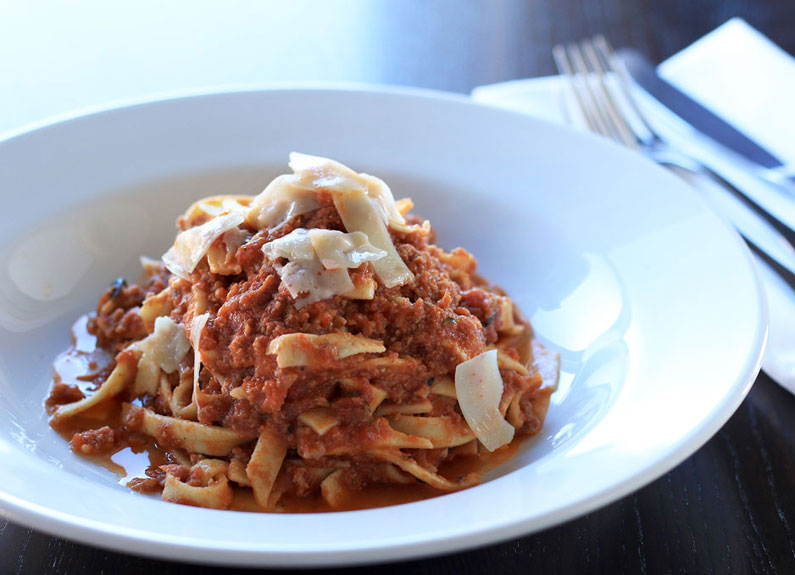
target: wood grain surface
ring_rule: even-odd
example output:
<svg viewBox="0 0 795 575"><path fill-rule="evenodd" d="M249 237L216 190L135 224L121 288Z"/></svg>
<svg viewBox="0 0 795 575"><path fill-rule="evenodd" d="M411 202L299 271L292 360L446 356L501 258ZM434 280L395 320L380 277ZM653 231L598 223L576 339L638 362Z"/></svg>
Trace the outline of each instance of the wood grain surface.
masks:
<svg viewBox="0 0 795 575"><path fill-rule="evenodd" d="M610 506L541 533L481 549L431 559L379 566L379 574L545 573L795 573L795 398L761 373L747 399L720 432L693 456L658 480ZM734 16L741 16L791 54L795 54L795 0L497 0L493 2L468 0L343 2L339 9L364 12L372 31L355 53L339 54L341 78L467 92L479 84L554 73L550 50L554 44L603 33L617 46L632 45L659 62ZM117 575L170 573L195 575L222 571L215 568L152 560L115 553L53 537L0 519L0 575L104 573ZM315 573L369 573L373 568L360 568L311 571ZM336 29L320 40L334 56L334 35L346 32ZM318 73L307 68L306 80L316 79ZM357 67L356 58L367 59L370 65ZM274 17L278 17L280 3L273 3ZM302 42L296 39L295 49L301 51ZM344 70L360 70L353 77ZM263 77L274 78L264 69Z"/></svg>

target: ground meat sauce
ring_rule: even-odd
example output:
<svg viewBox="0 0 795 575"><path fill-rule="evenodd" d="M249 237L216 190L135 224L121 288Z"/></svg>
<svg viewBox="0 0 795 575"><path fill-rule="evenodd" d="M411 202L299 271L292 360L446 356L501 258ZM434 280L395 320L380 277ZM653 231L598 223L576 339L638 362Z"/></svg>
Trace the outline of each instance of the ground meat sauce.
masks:
<svg viewBox="0 0 795 575"><path fill-rule="evenodd" d="M156 298L173 322L188 327L200 311L209 315L198 342L203 366L192 394L199 393L194 421L230 429L247 439L227 457L230 481L246 485L245 470L256 440L264 428L280 436L288 451L273 490L282 495L276 510L315 511L329 508L318 495L322 481L332 469L344 469L340 482L351 492L371 493L339 505L343 508L365 507L422 498L439 493L400 469L367 453L393 431L386 417L374 417L370 406L382 402L401 405L425 403L424 415L454 420L463 432L469 432L455 398L431 393L434 383L453 376L457 365L486 351L503 337L499 299L505 293L476 274L476 260L461 247L448 253L434 245L435 231L389 231L397 252L414 277L413 281L390 289L378 282L372 299L351 299L338 295L299 308L279 276L277 262L266 260L262 246L299 228L346 231L330 195L320 191L316 198L321 207L269 230L248 229L248 238L230 260L241 273L230 275L213 274L205 261L199 264L187 280L173 276L159 261L145 264L146 275L138 285L117 279L100 297L96 312L84 322L85 336L93 337L95 348L112 358L152 332L140 311ZM148 493L163 491L167 476L190 486L202 486L195 471L203 456L182 452L180 437L171 429L158 429L158 444L142 433L144 409L133 410L123 419L117 407L97 406L79 418L80 425L65 426L76 454L107 456L131 445L160 454L128 485L137 492ZM339 359L333 347L315 349L312 364L281 368L269 346L279 336L296 333L317 335L345 333L380 341L386 350L379 354L355 354ZM402 450L423 469L457 478L500 462L517 448L519 440L491 455L474 442L465 447ZM550 391L541 389L540 375L501 367L504 401L519 393L517 435L529 436L540 431ZM135 403L163 416L172 416L178 390L189 389L180 409L190 407L195 357L191 348L173 373L163 373L160 384L170 391L140 396ZM57 376L47 403L52 414L59 406L79 401L101 386L117 363L86 367L82 380ZM302 414L317 408L331 408L338 423L321 435L299 420ZM370 262L349 271L354 286L377 280ZM233 508L252 508L250 496L239 495ZM394 497L371 495L378 485L389 485ZM516 348L501 347L509 360L521 361ZM72 357L88 353L84 341L71 350ZM177 223L182 230L198 224L182 218ZM134 400L129 389L120 395L121 402ZM515 323L529 327L515 310ZM420 224L419 218L407 216L408 225Z"/></svg>
<svg viewBox="0 0 795 575"><path fill-rule="evenodd" d="M84 395L78 386L66 384L59 382L55 382L52 387L49 395L46 401L46 406L49 412L58 405L72 403L78 401L84 398Z"/></svg>
<svg viewBox="0 0 795 575"><path fill-rule="evenodd" d="M72 438L72 449L83 455L95 455L114 452L118 450L122 442L123 432L118 429L114 429L108 426L104 426L98 429L92 429L81 432L75 433Z"/></svg>
<svg viewBox="0 0 795 575"><path fill-rule="evenodd" d="M243 384L247 398L260 409L250 412L247 421L232 404L233 418L222 419L224 424L243 432L254 432L261 424L263 412L275 415L292 401L305 401L301 408L309 408L304 396L312 389L312 404L324 404L331 399L336 387L328 382L343 374L363 379L387 392L391 401L403 402L428 396L426 380L434 375L451 373L462 359L444 342L453 341L471 357L484 351L487 342L477 315L481 308L463 306L460 286L452 280L446 266L434 256L424 238L415 236L412 243L400 243L399 234L393 234L393 240L402 258L416 277L412 285L389 289L379 286L372 300L352 300L339 296L298 309L273 267L263 261L261 246L265 238L257 238L243 249L238 259L244 270L250 270L249 278L228 286L226 295L202 335L202 349L212 350L212 361L205 363L211 372L223 376L228 385ZM315 367L289 368L278 373L274 356L266 353L271 339L286 333L309 333L319 335L342 331L383 341L388 353L420 360L401 369L362 368L360 359L354 356ZM279 229L279 238L298 227L321 227L327 229L343 229L337 211L332 206L322 208L312 215L298 218ZM351 409L344 413L354 419L361 410ZM371 268L362 266L361 275L371 275ZM242 374L244 381L234 381Z"/></svg>

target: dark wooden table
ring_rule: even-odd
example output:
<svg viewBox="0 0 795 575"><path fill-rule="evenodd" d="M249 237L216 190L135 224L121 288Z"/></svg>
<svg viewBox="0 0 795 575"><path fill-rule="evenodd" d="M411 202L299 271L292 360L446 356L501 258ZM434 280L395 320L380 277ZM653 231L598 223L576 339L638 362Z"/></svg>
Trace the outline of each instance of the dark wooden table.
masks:
<svg viewBox="0 0 795 575"><path fill-rule="evenodd" d="M379 567L381 573L536 573L795 573L795 398L761 373L747 399L721 431L693 456L658 480L614 504L573 521L515 541L449 556ZM371 31L359 51L336 54L335 38L347 31L308 26L324 35L308 44L294 29L296 54L310 46L323 45L337 63L340 79L427 87L467 93L479 84L554 73L550 52L552 45L604 32L615 45L634 45L656 61L668 57L731 17L741 16L791 54L795 54L795 0L595 0L399 1L341 4L339 9L357 13ZM111 573L115 575L147 573L212 573L215 568L157 561L110 552L48 536L0 519L0 574ZM263 69L261 80L279 80L279 71ZM308 65L305 79L329 78ZM279 4L273 4L274 18L279 16ZM367 573L368 567L349 570Z"/></svg>

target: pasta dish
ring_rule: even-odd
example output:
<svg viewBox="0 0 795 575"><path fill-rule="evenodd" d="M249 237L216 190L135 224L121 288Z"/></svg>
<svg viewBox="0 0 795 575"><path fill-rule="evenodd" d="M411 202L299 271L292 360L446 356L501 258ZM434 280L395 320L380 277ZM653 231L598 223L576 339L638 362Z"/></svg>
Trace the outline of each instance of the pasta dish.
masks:
<svg viewBox="0 0 795 575"><path fill-rule="evenodd" d="M255 509L267 511L330 510L385 504L385 498L356 503L362 492L409 491L414 499L475 486L496 454L513 454L521 439L540 432L557 380L557 359L533 339L531 327L506 293L477 274L475 257L460 247L448 252L434 245L435 233L428 222L410 214L412 200L396 200L384 181L328 159L294 153L290 157L291 174L276 177L258 196L217 195L197 201L176 221L179 229L172 247L158 261L142 258L143 276L137 285L118 280L100 297L96 311L83 321L91 349L77 342L56 364L56 377L47 403L53 427L69 437L74 452L95 458L127 448L150 451L151 466L126 485L142 493L160 493L165 501L219 509L238 508L247 496ZM82 366L71 378L57 368L65 364Z"/></svg>

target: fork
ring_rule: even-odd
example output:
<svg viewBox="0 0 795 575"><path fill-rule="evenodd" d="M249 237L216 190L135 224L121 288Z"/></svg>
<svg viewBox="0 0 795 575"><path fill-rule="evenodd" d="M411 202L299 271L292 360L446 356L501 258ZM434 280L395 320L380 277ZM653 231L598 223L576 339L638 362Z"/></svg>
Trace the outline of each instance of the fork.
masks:
<svg viewBox="0 0 795 575"><path fill-rule="evenodd" d="M689 173L710 178L731 193L747 207L775 229L791 248L795 250L795 231L766 210L734 185L708 166L671 146L659 135L647 120L636 101L630 88L628 75L607 41L602 35L592 39L566 46L555 45L552 54L559 72L566 78L589 130L607 137L627 147L640 151L654 161L664 166L678 168ZM766 253L748 237L740 232L749 247L795 289L795 273ZM608 83L607 74L614 76L617 95ZM629 111L634 122L628 116Z"/></svg>

